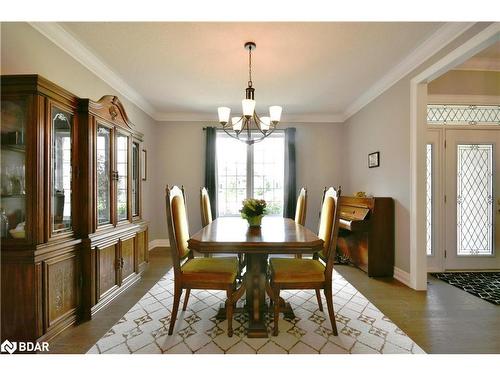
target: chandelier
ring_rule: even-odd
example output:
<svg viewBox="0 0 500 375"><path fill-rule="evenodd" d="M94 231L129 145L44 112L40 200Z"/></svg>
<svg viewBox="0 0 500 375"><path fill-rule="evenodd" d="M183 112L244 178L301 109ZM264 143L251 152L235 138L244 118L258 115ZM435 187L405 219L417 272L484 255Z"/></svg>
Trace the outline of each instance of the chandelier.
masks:
<svg viewBox="0 0 500 375"><path fill-rule="evenodd" d="M218 107L218 113L219 121L224 131L230 136L248 144L252 144L262 140L274 132L281 118L282 106L269 106L269 116L259 117L255 111L256 102L254 97L255 91L252 80L252 51L256 49L256 44L252 42L248 42L243 46L248 50L249 56L249 77L248 86L245 90L246 92L245 99L242 100L242 109L243 115L239 117L230 117L231 109L227 107Z"/></svg>

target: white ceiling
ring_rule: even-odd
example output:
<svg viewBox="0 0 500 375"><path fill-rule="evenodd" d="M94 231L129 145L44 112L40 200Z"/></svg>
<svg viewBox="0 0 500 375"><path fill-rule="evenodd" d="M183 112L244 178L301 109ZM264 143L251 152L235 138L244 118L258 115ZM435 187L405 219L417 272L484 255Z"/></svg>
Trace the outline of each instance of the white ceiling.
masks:
<svg viewBox="0 0 500 375"><path fill-rule="evenodd" d="M344 117L347 110L386 74L400 64L441 27L443 23L343 23L339 22L323 23L200 23L78 22L59 25L127 84L154 112L154 117L160 119L191 120L195 119L216 120L216 107L224 105L230 106L235 114L240 113L248 71L247 52L243 47L244 42L253 41L258 45L253 55L253 76L258 112L267 111L267 107L274 104L283 106L284 120L334 121Z"/></svg>

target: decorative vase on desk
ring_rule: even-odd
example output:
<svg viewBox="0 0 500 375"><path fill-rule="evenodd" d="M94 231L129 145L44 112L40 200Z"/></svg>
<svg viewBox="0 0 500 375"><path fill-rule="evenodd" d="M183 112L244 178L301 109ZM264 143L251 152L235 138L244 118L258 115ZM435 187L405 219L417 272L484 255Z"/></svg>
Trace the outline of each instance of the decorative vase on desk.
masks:
<svg viewBox="0 0 500 375"><path fill-rule="evenodd" d="M242 218L246 219L250 227L260 227L261 225L262 217L267 214L267 204L265 200L261 200L250 198L243 201L243 206L240 212Z"/></svg>

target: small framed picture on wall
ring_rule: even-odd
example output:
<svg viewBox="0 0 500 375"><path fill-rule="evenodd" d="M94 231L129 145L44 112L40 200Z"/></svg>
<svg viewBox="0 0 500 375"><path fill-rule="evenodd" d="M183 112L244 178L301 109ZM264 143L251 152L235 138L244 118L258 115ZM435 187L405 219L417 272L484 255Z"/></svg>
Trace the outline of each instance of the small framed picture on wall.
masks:
<svg viewBox="0 0 500 375"><path fill-rule="evenodd" d="M380 163L380 152L378 151L376 152L375 152L368 154L368 167L370 168L379 167Z"/></svg>
<svg viewBox="0 0 500 375"><path fill-rule="evenodd" d="M142 149L141 168L141 177L142 181L146 181L147 179L147 151L144 149Z"/></svg>

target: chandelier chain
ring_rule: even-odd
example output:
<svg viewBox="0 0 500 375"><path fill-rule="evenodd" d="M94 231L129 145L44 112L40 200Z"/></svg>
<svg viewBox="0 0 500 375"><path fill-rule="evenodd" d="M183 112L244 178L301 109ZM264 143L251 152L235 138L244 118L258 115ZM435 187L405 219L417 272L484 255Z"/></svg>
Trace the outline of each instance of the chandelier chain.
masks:
<svg viewBox="0 0 500 375"><path fill-rule="evenodd" d="M252 81L252 49L250 46L249 51L249 81L248 83L249 87L252 87L253 82Z"/></svg>

